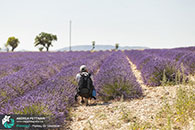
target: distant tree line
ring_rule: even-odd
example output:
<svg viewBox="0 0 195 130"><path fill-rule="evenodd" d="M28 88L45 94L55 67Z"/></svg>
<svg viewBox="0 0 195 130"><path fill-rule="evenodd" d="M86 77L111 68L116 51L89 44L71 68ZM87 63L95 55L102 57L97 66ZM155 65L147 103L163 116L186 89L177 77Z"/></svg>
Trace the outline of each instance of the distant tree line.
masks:
<svg viewBox="0 0 195 130"><path fill-rule="evenodd" d="M49 51L49 49L52 45L53 47L52 43L53 41L57 41L57 36L49 33L42 32L35 37L34 46L39 48L39 51L43 51L44 47L46 50L47 51ZM16 48L17 48L20 42L17 37L12 36L11 38L10 36L5 44L6 51L9 52L11 48L12 53ZM93 51L95 48L95 41L92 41L92 47L91 51ZM115 50L118 50L119 46L119 43L116 43L115 46ZM0 49L1 51L1 47Z"/></svg>

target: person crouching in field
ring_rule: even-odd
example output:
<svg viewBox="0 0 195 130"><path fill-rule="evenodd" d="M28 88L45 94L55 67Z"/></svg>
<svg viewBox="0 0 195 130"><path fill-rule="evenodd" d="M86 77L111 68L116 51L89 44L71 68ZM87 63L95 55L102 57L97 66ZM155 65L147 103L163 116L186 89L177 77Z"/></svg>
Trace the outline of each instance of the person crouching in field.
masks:
<svg viewBox="0 0 195 130"><path fill-rule="evenodd" d="M95 95L96 95L95 89L93 84L91 73L88 72L86 65L82 65L81 67L80 65L80 74L79 72L76 76L76 79L78 83L77 94L75 96L75 101L77 101L77 97L80 96L81 96L82 100L81 102L82 104L85 103L84 98L86 98L87 99L86 104L87 106L88 104L88 99L92 100L91 99L93 98L96 99Z"/></svg>

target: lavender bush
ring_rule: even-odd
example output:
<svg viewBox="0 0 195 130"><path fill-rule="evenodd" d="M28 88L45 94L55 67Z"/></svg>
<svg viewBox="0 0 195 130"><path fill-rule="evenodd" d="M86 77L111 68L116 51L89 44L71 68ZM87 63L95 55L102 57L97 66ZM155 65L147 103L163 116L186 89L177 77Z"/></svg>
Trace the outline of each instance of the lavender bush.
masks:
<svg viewBox="0 0 195 130"><path fill-rule="evenodd" d="M185 48L169 49L147 49L142 52L144 52L149 54L150 56L151 54L156 56L159 57L171 60L172 62L176 62L177 68L180 68L181 71L181 66L183 63L184 70L186 75L190 74L194 75L195 73L194 64L195 58L195 53L191 50L194 50L194 47L188 47L190 48Z"/></svg>
<svg viewBox="0 0 195 130"><path fill-rule="evenodd" d="M125 51L125 53L137 67L137 69L141 71L142 76L143 80L146 85L155 86L160 86L163 80L163 73L165 73L166 79L167 82L171 82L172 84L176 83L175 78L178 71L177 65L172 61L168 59L163 58L153 55L150 54L144 51L133 50L131 51Z"/></svg>
<svg viewBox="0 0 195 130"><path fill-rule="evenodd" d="M193 75L195 75L195 53L191 52L192 53L188 53L182 56L178 62L180 65L183 64L185 71L184 69L185 73Z"/></svg>
<svg viewBox="0 0 195 130"><path fill-rule="evenodd" d="M118 51L114 53L109 57L107 58L100 68L100 69L99 73L95 76L95 85L97 88L98 95L102 98L102 99L107 100L113 99L119 96L124 96L124 98L133 98L138 97L142 95L142 90L140 86L136 81L136 79L130 67L130 65L124 54L120 51Z"/></svg>
<svg viewBox="0 0 195 130"><path fill-rule="evenodd" d="M195 46L190 46L192 47L185 47L175 48L172 50L179 50L186 51L190 51L195 52Z"/></svg>

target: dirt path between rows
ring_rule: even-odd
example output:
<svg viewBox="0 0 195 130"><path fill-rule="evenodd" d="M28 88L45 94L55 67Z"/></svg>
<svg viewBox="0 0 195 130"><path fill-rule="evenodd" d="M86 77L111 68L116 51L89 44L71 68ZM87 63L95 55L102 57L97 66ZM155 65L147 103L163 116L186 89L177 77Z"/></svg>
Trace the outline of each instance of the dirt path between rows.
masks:
<svg viewBox="0 0 195 130"><path fill-rule="evenodd" d="M79 105L72 107L71 114L72 120L70 125L70 129L75 130L105 130L109 129L116 130L125 130L130 129L131 124L136 120L140 120L140 122L154 122L154 117L163 105L164 100L164 96L166 96L167 100L171 103L171 102L176 95L176 87L178 86L166 87L166 88L162 86L158 87L153 87L145 86L142 79L141 74L139 70L137 70L136 66L132 63L128 57L126 57L128 62L130 63L130 66L133 72L137 79L137 81L141 86L143 90L144 95L145 96L139 99L135 99L128 101L123 101L122 99L119 101L111 101L107 103L101 102L103 101L98 101L94 102L94 105L89 106Z"/></svg>

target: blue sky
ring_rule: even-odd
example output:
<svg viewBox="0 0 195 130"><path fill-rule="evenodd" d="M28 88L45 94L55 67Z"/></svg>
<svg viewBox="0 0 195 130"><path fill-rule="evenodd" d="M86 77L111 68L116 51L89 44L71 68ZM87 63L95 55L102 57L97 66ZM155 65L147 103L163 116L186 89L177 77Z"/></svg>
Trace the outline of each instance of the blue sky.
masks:
<svg viewBox="0 0 195 130"><path fill-rule="evenodd" d="M118 42L122 46L145 46L153 48L168 48L184 46L195 46L195 0L0 0L0 46L2 49L9 36L14 36L20 39L20 44L17 50L25 49L26 50L38 50L33 45L35 36L42 32L46 32L58 35L58 41L53 43L54 47L51 48L51 50L62 48L69 45L69 20L72 19L72 45L91 45L91 41L95 40L97 44L104 44L113 45Z"/></svg>

